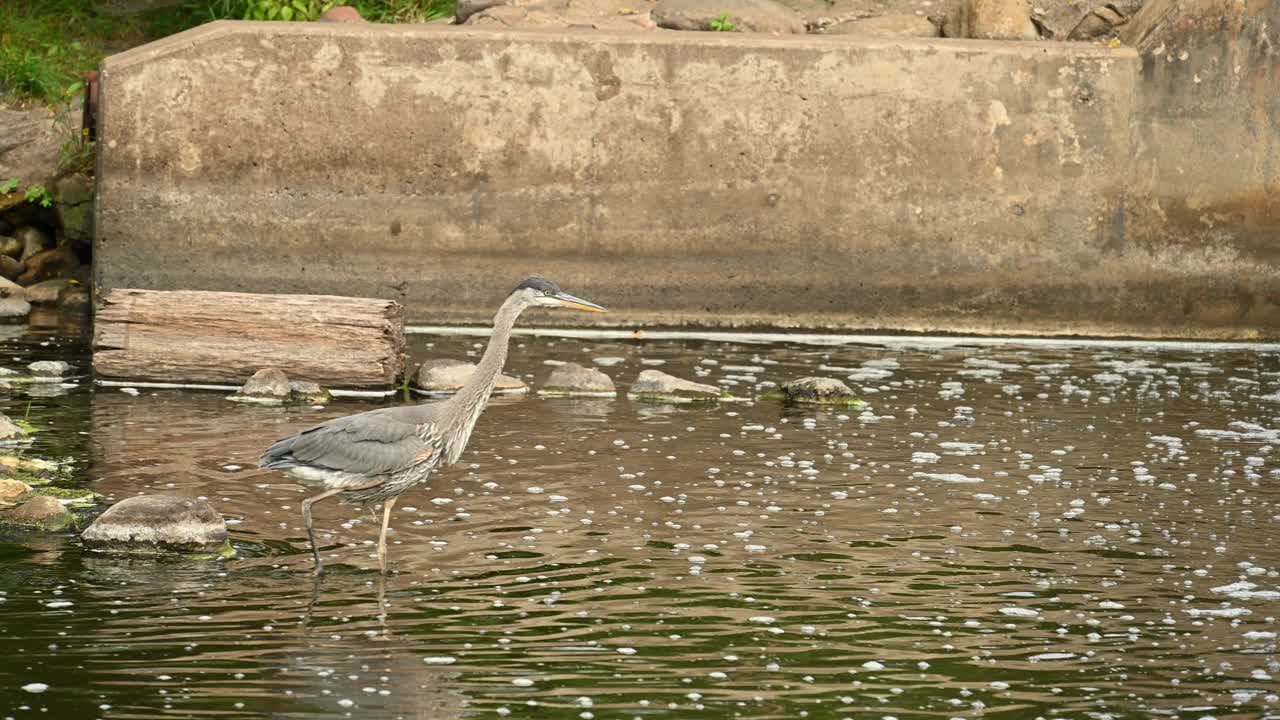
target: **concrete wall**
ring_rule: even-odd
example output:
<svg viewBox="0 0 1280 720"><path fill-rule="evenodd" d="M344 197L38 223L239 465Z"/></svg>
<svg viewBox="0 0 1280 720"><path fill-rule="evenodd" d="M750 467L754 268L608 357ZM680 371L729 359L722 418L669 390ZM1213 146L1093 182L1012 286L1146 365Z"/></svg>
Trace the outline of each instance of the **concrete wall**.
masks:
<svg viewBox="0 0 1280 720"><path fill-rule="evenodd" d="M529 313L529 323L686 324L931 331L1247 338L1279 336L1277 249L1231 255L1229 235L1207 250L1196 238L1147 232L1151 222L1133 218L1134 155L1158 153L1133 125L1143 64L1137 52L1090 45L931 40L873 41L828 37L779 38L703 33L495 32L449 27L217 23L109 58L102 68L96 286L357 294L400 299L415 322L483 322L520 277L536 270L615 311L603 316Z"/></svg>

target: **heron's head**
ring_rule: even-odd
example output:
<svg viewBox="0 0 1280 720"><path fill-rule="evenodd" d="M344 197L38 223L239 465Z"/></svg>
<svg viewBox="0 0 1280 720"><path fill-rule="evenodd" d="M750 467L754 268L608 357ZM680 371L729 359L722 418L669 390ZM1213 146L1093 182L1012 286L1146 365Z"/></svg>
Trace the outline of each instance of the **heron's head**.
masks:
<svg viewBox="0 0 1280 720"><path fill-rule="evenodd" d="M538 275L527 277L512 293L521 297L526 306L564 307L592 312L606 312L605 308L564 292L554 283Z"/></svg>

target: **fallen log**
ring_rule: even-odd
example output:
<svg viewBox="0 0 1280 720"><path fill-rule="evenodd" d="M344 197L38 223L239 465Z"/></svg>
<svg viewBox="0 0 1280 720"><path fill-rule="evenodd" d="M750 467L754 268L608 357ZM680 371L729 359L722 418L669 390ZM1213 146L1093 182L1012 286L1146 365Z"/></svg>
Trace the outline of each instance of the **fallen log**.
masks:
<svg viewBox="0 0 1280 720"><path fill-rule="evenodd" d="M261 367L276 367L293 380L307 380L335 388L386 388L394 386L404 371L403 306L390 300L316 295L283 295L195 291L158 291L115 288L102 299L94 318L93 367L99 377L113 380L240 385Z"/></svg>

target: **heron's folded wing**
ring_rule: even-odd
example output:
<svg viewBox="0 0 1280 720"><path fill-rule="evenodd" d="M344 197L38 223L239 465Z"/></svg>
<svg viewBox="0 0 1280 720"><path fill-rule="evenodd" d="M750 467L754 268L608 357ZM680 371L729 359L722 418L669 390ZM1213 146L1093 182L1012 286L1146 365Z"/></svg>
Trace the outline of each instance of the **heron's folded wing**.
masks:
<svg viewBox="0 0 1280 720"><path fill-rule="evenodd" d="M335 419L276 442L264 453L259 467L280 469L307 466L367 476L387 474L421 462L430 447L420 438L420 426L382 413L364 413Z"/></svg>

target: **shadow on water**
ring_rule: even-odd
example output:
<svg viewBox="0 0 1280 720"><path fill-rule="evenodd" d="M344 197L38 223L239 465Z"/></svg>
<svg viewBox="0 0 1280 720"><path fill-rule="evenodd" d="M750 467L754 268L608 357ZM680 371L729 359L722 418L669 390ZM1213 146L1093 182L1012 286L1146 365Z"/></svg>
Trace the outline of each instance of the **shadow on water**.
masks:
<svg viewBox="0 0 1280 720"><path fill-rule="evenodd" d="M6 414L28 414L44 428L30 454L73 460L72 480L115 501L141 492L205 496L226 516L238 556L228 561L122 559L82 554L73 536L0 535L0 715L18 717L671 717L825 718L1084 717L1254 718L1278 715L1275 601L1280 595L1280 559L1269 540L1280 520L1280 476L1273 451L1280 434L1280 364L1264 350L1209 354L1109 348L835 346L520 339L508 369L537 386L551 370L543 361L605 361L623 396L615 400L502 399L488 409L462 463L401 498L393 521L390 577L375 573L376 517L336 503L316 506L318 534L328 573L316 580L300 519L301 486L254 468L260 451L273 440L322 419L399 401L340 401L322 410L243 407L212 393L144 390L138 397L81 382L58 395L34 398L19 390L4 401ZM767 402L669 406L633 404L624 389L647 366L713 384L743 397L800 374L847 378L871 404L867 410L799 410ZM41 333L9 337L4 346L6 367L55 356L87 369L83 340ZM414 358L475 356L475 338L417 337Z"/></svg>

